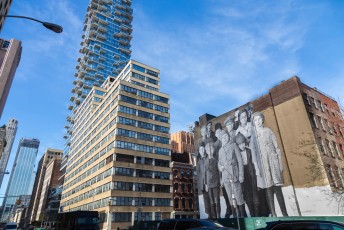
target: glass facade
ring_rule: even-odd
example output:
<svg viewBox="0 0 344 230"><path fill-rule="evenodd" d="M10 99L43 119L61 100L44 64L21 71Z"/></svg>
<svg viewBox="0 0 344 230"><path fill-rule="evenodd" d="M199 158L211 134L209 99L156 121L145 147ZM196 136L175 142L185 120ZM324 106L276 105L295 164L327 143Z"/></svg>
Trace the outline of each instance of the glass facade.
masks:
<svg viewBox="0 0 344 230"><path fill-rule="evenodd" d="M64 137L66 140L66 146L64 150L64 158L62 164L62 169L67 160L71 138L71 133L73 132L74 118L73 112L85 98L88 94L93 86L101 86L108 76L117 76L122 70L128 62L131 56L131 47L130 42L132 38L131 34L132 32L132 15L133 11L131 6L132 0L91 0L87 9L84 25L80 52L80 56L77 61L76 71L75 75L76 79L73 82L74 86L70 99L71 103L68 108L71 112L67 119L68 124L66 126L67 132Z"/></svg>
<svg viewBox="0 0 344 230"><path fill-rule="evenodd" d="M11 172L9 181L8 186L6 190L5 197L3 201L3 212L1 218L2 221L7 221L12 208L16 201L20 195L31 195L33 186L35 161L37 154L40 141L36 139L26 139L22 138L19 143L18 149L16 155L13 167Z"/></svg>

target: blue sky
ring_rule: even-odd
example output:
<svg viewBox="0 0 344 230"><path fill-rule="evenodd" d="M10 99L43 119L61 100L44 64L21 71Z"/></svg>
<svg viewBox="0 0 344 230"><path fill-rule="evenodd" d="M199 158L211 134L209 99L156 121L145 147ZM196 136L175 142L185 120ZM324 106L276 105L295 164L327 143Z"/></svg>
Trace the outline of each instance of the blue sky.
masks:
<svg viewBox="0 0 344 230"><path fill-rule="evenodd" d="M344 98L344 64L344 1L340 0L325 1L319 0L308 1L304 0L287 1L259 0L133 0L134 17L133 22L132 58L161 70L161 91L171 95L171 132L185 130L204 113L219 115L266 93L269 88L284 80L296 75L304 82L336 98ZM8 39L15 38L22 41L23 49L20 65L17 71L0 124L7 123L9 118L16 118L19 122L19 127L12 151L14 155L21 137L34 137L40 139L39 158L49 148L63 149L64 142L65 124L71 92L81 39L84 17L89 0L14 0L9 14L30 16L42 20L61 24L64 28L63 34L56 34L46 29L37 23L25 20L8 18L2 31L0 37ZM15 157L11 156L9 167ZM0 194L4 194L4 188L1 188Z"/></svg>

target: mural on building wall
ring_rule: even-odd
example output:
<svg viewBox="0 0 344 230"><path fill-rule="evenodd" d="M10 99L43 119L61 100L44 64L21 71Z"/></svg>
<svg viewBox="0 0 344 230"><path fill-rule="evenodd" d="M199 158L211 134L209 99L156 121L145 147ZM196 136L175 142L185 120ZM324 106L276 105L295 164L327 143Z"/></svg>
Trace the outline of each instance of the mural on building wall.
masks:
<svg viewBox="0 0 344 230"><path fill-rule="evenodd" d="M288 216L285 200L285 196L282 190L284 185L282 155L281 151L273 131L264 125L265 119L263 113L259 112L253 113L253 106L248 104L245 108L238 110L226 117L224 122L213 124L209 122L200 126L200 137L196 142L196 150L198 154L197 172L199 197L203 207L203 218L244 217L249 216L253 217L260 216L277 216L276 209L279 208L280 215ZM202 208L200 205L200 211L202 215Z"/></svg>

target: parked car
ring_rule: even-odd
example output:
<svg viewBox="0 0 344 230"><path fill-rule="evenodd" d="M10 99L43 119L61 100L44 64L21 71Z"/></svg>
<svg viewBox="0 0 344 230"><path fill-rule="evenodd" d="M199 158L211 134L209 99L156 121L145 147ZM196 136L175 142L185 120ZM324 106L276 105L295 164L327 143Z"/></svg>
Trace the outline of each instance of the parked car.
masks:
<svg viewBox="0 0 344 230"><path fill-rule="evenodd" d="M170 219L168 220L163 220L158 226L158 230L190 230L203 229L201 230L210 229L227 229L229 230L233 228L229 228L225 227L218 223L210 220L187 219Z"/></svg>
<svg viewBox="0 0 344 230"><path fill-rule="evenodd" d="M3 228L7 230L8 229L17 229L17 223L15 222L8 222L5 224L5 228Z"/></svg>
<svg viewBox="0 0 344 230"><path fill-rule="evenodd" d="M266 227L258 229L259 230L305 230L309 229L316 230L344 230L344 224L342 223L330 221L314 220L292 220L288 221L278 221L268 222Z"/></svg>

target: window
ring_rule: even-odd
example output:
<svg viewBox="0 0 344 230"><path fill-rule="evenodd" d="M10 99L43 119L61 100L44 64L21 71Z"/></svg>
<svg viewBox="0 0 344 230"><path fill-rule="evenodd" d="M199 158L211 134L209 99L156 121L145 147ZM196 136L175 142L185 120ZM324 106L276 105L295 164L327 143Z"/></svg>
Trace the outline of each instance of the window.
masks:
<svg viewBox="0 0 344 230"><path fill-rule="evenodd" d="M138 169L136 171L136 177L149 178L153 178L153 171L148 170L144 170Z"/></svg>
<svg viewBox="0 0 344 230"><path fill-rule="evenodd" d="M158 73L154 71L147 69L146 68L146 73L152 76L157 77L158 77Z"/></svg>
<svg viewBox="0 0 344 230"><path fill-rule="evenodd" d="M341 184L341 187L344 188L344 183L343 172L339 169L341 168L336 167L336 170L339 176Z"/></svg>
<svg viewBox="0 0 344 230"><path fill-rule="evenodd" d="M340 159L340 157L337 145L335 141L332 141L332 142L334 149L335 152L338 158Z"/></svg>
<svg viewBox="0 0 344 230"><path fill-rule="evenodd" d="M322 110L320 111L324 112L324 107L323 109L322 103L319 99L317 102L318 102L318 107Z"/></svg>
<svg viewBox="0 0 344 230"><path fill-rule="evenodd" d="M319 139L319 144L320 150L322 154L326 155L326 150L324 146L323 140L322 140L320 136L319 138L318 141Z"/></svg>
<svg viewBox="0 0 344 230"><path fill-rule="evenodd" d="M322 129L325 130L324 124L320 116L317 116L318 122L321 126Z"/></svg>
<svg viewBox="0 0 344 230"><path fill-rule="evenodd" d="M166 160L155 159L155 166L165 167L169 167L169 162L170 161Z"/></svg>
<svg viewBox="0 0 344 230"><path fill-rule="evenodd" d="M170 193L170 186L168 185L162 185L156 184L155 187L155 192L168 193ZM177 185L177 191L178 189L178 183ZM174 190L176 190L175 188L174 186ZM174 185L175 187L175 184Z"/></svg>
<svg viewBox="0 0 344 230"><path fill-rule="evenodd" d="M312 106L316 108L317 110L317 106L314 98L312 97L310 97L311 102Z"/></svg>
<svg viewBox="0 0 344 230"><path fill-rule="evenodd" d="M135 70L145 73L145 68L142 67L134 64L132 64L132 68Z"/></svg>
<svg viewBox="0 0 344 230"><path fill-rule="evenodd" d="M116 182L115 180L114 185L114 189L117 190L132 191L133 189L133 183L129 182L122 182L120 181Z"/></svg>
<svg viewBox="0 0 344 230"><path fill-rule="evenodd" d="M330 141L327 139L325 139L325 140L328 150L332 157L335 157L333 151Z"/></svg>
<svg viewBox="0 0 344 230"><path fill-rule="evenodd" d="M116 154L116 161L121 162L134 163L134 156L122 154Z"/></svg>
<svg viewBox="0 0 344 230"><path fill-rule="evenodd" d="M131 214L132 216L131 212L114 212L116 213L112 213L112 222L131 222Z"/></svg>
<svg viewBox="0 0 344 230"><path fill-rule="evenodd" d="M134 171L134 170L130 168L124 168L116 167L115 169L115 173L116 175L125 176L131 176L132 178Z"/></svg>
<svg viewBox="0 0 344 230"><path fill-rule="evenodd" d="M337 183L335 179L335 178L331 165L327 165L327 172L329 179L331 185L337 187Z"/></svg>
<svg viewBox="0 0 344 230"><path fill-rule="evenodd" d="M316 128L318 128L317 123L315 117L313 113L309 113L311 125Z"/></svg>
<svg viewBox="0 0 344 230"><path fill-rule="evenodd" d="M311 105L310 102L308 95L305 93L303 93L303 97L305 102L307 105Z"/></svg>

